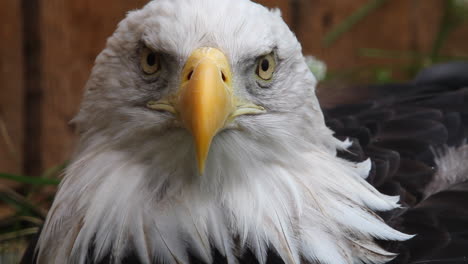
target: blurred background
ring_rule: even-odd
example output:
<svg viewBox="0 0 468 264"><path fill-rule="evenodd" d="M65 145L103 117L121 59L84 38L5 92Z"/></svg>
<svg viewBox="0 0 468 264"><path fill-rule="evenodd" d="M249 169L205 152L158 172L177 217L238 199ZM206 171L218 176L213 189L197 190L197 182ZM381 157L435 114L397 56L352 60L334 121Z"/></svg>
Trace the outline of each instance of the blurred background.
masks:
<svg viewBox="0 0 468 264"><path fill-rule="evenodd" d="M142 7L148 0L0 0L0 263L16 263L28 238L37 231L45 216L60 178L60 173L72 153L76 135L68 123L77 111L85 84L96 56L104 47L107 37L111 35L119 21L124 18L127 11ZM304 55L312 55L320 61L311 60L311 69L322 80L318 92L322 105L326 106L360 99L358 90L366 88L366 84L404 81L412 78L421 68L440 62L458 60L468 60L468 0L269 0L257 0L268 7L279 7L285 20L303 45ZM342 94L342 98L330 95Z"/></svg>

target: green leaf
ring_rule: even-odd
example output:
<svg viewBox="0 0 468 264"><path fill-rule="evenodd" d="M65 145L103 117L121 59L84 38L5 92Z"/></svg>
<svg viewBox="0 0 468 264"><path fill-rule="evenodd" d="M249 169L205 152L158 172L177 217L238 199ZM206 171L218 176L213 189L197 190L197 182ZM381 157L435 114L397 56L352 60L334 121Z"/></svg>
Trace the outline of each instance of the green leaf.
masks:
<svg viewBox="0 0 468 264"><path fill-rule="evenodd" d="M67 167L68 163L68 161L66 161L61 164L57 165L46 170L41 176L43 178L49 178L54 177L54 176L59 174Z"/></svg>
<svg viewBox="0 0 468 264"><path fill-rule="evenodd" d="M390 69L378 69L375 74L376 80L377 82L382 84L384 83L388 83L393 81L392 76L392 70Z"/></svg>
<svg viewBox="0 0 468 264"><path fill-rule="evenodd" d="M9 174L5 173L0 173L0 178L28 184L37 185L58 185L61 181L57 179L47 178L33 177L18 175Z"/></svg>

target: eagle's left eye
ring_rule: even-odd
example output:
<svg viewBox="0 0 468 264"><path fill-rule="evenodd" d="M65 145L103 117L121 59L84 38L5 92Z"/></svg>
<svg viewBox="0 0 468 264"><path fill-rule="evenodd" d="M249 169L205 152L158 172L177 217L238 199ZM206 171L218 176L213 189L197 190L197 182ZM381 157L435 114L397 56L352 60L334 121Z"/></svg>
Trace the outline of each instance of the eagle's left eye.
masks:
<svg viewBox="0 0 468 264"><path fill-rule="evenodd" d="M142 71L147 75L152 75L156 73L157 73L160 68L160 63L159 56L157 53L146 47L144 47L141 53L141 57L140 62Z"/></svg>
<svg viewBox="0 0 468 264"><path fill-rule="evenodd" d="M276 63L275 58L273 54L269 54L262 57L258 60L258 64L256 70L256 72L257 76L266 81L271 79L272 77L276 67Z"/></svg>

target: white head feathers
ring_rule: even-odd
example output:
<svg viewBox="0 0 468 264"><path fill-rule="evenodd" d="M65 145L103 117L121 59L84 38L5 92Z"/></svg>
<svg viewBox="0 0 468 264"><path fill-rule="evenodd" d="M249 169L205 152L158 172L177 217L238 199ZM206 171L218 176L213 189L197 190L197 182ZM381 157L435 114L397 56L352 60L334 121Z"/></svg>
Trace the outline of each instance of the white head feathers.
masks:
<svg viewBox="0 0 468 264"><path fill-rule="evenodd" d="M397 207L398 198L385 196L365 182L370 166L370 161L358 164L336 158L336 150L348 148L348 143L336 140L325 124L314 90L315 80L304 61L299 44L276 11L271 11L245 0L154 0L141 10L131 12L108 41L106 49L98 56L80 112L74 121L80 130L81 138L76 154L66 173L43 230L38 245L39 263L84 263L90 247L94 248L91 258L97 260L111 253L117 263L130 250L135 250L142 263L188 263L188 251L208 263L212 261L211 246L227 257L229 263L236 263L236 255L249 247L262 264L266 259L266 248L273 248L288 263L301 263L301 259L326 263L384 263L394 256L377 247L373 239L404 240L410 237L388 227L373 211L386 211ZM231 62L234 89L238 96L266 107L267 114L240 117L214 138L207 161L205 174L197 175L192 138L187 130L174 127L170 114L151 111L144 107L146 101L177 90L181 70L191 52L202 46L215 47L223 51ZM167 55L160 80L152 83L141 77L137 55L142 44ZM257 57L274 51L279 61L274 78L266 88L257 86L253 69Z"/></svg>

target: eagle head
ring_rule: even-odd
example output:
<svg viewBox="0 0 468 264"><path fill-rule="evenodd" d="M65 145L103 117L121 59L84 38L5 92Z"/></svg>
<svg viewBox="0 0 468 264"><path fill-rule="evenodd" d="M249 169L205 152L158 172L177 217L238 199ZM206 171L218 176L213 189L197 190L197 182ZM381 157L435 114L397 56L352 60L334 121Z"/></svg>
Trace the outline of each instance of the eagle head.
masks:
<svg viewBox="0 0 468 264"><path fill-rule="evenodd" d="M270 10L246 0L153 0L140 10L130 12L107 42L106 48L97 57L79 113L73 121L78 127L80 138L73 160L67 170L47 220L37 248L39 260L45 263L84 263L88 258L97 262L110 254L117 264L130 252L136 252L142 263L188 263L190 254L210 264L213 260L212 249L216 250L232 264L248 249L264 264L271 248L287 263L318 260L324 263L382 263L394 256L375 245L374 239L403 240L410 237L391 229L373 211L396 209L398 198L385 196L365 182L371 162L353 163L336 157L337 150L346 149L350 143L337 140L326 126L315 92L316 81L302 56L300 44L284 22L278 10Z"/></svg>

